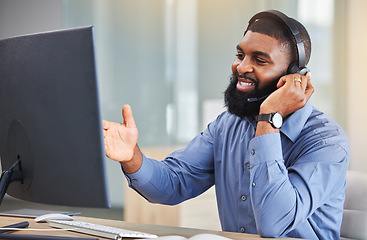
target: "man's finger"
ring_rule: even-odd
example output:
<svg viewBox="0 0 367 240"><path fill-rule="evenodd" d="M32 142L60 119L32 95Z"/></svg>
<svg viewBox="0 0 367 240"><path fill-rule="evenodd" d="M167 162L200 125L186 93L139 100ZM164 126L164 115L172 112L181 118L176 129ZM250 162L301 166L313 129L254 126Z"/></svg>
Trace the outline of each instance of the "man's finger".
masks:
<svg viewBox="0 0 367 240"><path fill-rule="evenodd" d="M124 125L127 127L136 127L135 121L132 115L132 111L130 105L127 104L123 106L122 111L122 116L124 120Z"/></svg>
<svg viewBox="0 0 367 240"><path fill-rule="evenodd" d="M303 76L302 79L302 84L301 85L303 90L305 91L307 88L307 77L308 79L307 75L305 76Z"/></svg>
<svg viewBox="0 0 367 240"><path fill-rule="evenodd" d="M277 88L279 88L283 86L284 85L285 85L287 77L286 79L286 77L287 75L283 76L282 76L279 80L277 84Z"/></svg>
<svg viewBox="0 0 367 240"><path fill-rule="evenodd" d="M309 71L306 75L307 83L305 91L305 95L307 96L307 99L309 99L313 93L314 91L313 85L311 83L311 74Z"/></svg>

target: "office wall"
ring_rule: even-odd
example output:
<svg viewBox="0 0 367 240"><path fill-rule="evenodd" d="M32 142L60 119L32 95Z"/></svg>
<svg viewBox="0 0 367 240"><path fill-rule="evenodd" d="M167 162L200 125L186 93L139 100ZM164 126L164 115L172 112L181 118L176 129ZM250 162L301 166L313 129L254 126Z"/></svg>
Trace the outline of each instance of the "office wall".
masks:
<svg viewBox="0 0 367 240"><path fill-rule="evenodd" d="M367 22L367 1L363 0L354 0L352 1L347 1L346 9L347 17L347 53L344 66L346 69L345 84L345 90L347 94L346 102L347 106L346 116L347 120L347 131L350 138L351 148L352 148L350 169L367 172L367 142L366 138L367 134L367 93L367 77L364 72L367 64L367 33L365 30L365 26Z"/></svg>
<svg viewBox="0 0 367 240"><path fill-rule="evenodd" d="M0 39L24 34L57 29L61 28L61 0L51 0L53 1L45 0L0 0Z"/></svg>

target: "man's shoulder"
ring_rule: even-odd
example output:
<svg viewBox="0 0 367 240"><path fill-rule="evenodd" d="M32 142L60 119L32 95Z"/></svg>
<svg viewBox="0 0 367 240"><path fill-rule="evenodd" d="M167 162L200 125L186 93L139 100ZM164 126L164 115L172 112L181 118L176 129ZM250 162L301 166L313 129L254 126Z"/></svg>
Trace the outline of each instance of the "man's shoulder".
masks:
<svg viewBox="0 0 367 240"><path fill-rule="evenodd" d="M312 111L308 118L306 123L306 127L310 127L314 129L328 129L328 128L332 129L336 129L340 130L344 132L341 126L327 114L325 112L321 111L315 107L312 106Z"/></svg>
<svg viewBox="0 0 367 240"><path fill-rule="evenodd" d="M309 117L302 132L307 134L308 133L313 135L317 137L322 141L329 144L340 144L345 147L349 148L349 143L348 136L340 125L327 114L321 111L314 107L313 106L312 112Z"/></svg>

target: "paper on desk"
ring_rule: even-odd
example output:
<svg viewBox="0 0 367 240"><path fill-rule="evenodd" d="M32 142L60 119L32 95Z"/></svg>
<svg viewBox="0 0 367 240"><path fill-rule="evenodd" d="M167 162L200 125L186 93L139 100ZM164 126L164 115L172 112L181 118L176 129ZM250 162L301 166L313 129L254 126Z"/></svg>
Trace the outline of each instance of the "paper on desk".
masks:
<svg viewBox="0 0 367 240"><path fill-rule="evenodd" d="M198 234L188 238L187 238L180 236L173 236L175 235L169 236L164 236L156 238L154 239L157 240L234 240L226 237L225 237L213 234ZM138 240L137 238L136 240Z"/></svg>

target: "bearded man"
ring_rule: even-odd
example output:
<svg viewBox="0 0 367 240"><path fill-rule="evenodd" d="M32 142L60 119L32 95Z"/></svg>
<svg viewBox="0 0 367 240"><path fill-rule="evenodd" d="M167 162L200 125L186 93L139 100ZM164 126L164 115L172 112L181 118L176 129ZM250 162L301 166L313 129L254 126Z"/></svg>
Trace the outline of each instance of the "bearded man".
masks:
<svg viewBox="0 0 367 240"><path fill-rule="evenodd" d="M106 155L110 158L120 162L130 186L151 202L173 205L197 196L215 184L219 216L223 230L259 234L265 237L292 237L312 239L339 239L344 200L344 191L349 160L349 143L346 134L332 119L312 106L309 100L314 90L311 81L311 75L306 66L311 54L311 43L309 35L301 23L277 11L272 10L255 15L250 21L249 25L242 39L236 47L237 53L232 66L232 76L228 87L225 92L225 104L228 110L224 112L208 125L207 129L194 138L185 148L174 152L161 162L145 157L137 146L138 132L129 105L123 107L124 124L103 121Z"/></svg>

